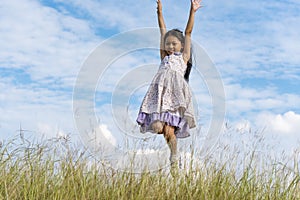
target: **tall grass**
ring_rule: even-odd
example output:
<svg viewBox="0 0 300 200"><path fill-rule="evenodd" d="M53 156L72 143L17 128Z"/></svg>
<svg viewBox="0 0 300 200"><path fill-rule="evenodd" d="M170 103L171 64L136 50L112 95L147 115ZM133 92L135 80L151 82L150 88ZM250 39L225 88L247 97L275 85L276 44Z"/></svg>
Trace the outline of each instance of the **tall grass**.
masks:
<svg viewBox="0 0 300 200"><path fill-rule="evenodd" d="M146 172L138 174L114 170L97 161L90 156L88 152L78 150L76 146L62 139L31 142L16 139L9 142L0 143L0 199L97 199L202 199L206 200L231 199L300 199L300 178L296 155L293 169L284 164L278 164L256 167L254 151L244 155L249 162L241 168L238 159L234 156L224 162L208 157L192 167L191 163L182 169L176 170L171 174L165 171L159 171L155 173Z"/></svg>

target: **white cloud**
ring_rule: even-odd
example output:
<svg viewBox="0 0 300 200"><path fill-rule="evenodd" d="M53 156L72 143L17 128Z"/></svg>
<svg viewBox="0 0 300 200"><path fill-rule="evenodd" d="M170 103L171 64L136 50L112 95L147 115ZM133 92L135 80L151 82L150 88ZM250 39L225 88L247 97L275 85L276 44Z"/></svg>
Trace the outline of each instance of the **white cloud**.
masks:
<svg viewBox="0 0 300 200"><path fill-rule="evenodd" d="M35 136L42 135L43 137L52 138L56 137L61 138L67 138L68 136L68 134L62 129L57 125L50 124L46 122L37 122L36 132L39 134ZM24 126L26 126L25 124Z"/></svg>
<svg viewBox="0 0 300 200"><path fill-rule="evenodd" d="M235 130L239 133L243 133L251 131L251 125L250 121L246 120L242 121L237 122L237 124L235 124Z"/></svg>
<svg viewBox="0 0 300 200"><path fill-rule="evenodd" d="M90 0L84 1L77 0L73 1L69 0L65 1L59 0L55 0L69 6L71 5L82 12L89 16L93 18L93 26L102 28L104 30L115 28L119 30L126 30L139 27L148 27L151 21L156 23L156 17L155 15L156 5L155 1L131 1L133 0L125 1L101 1Z"/></svg>
<svg viewBox="0 0 300 200"><path fill-rule="evenodd" d="M298 114L292 111L289 111L282 114L262 113L264 114L259 115L258 120L259 120L259 124L263 125L266 127L268 132L276 135L277 134L287 135L292 136L299 138L300 122L300 114Z"/></svg>
<svg viewBox="0 0 300 200"><path fill-rule="evenodd" d="M113 135L108 128L108 126L104 124L100 124L99 127L100 130L102 134L112 145L117 146L117 140ZM101 138L100 139L101 141Z"/></svg>
<svg viewBox="0 0 300 200"><path fill-rule="evenodd" d="M47 137L55 137L57 133L57 127L64 132L75 134L75 129L73 125L73 117L71 107L72 103L71 94L66 94L62 91L52 91L45 88L37 88L30 85L15 86L9 79L0 79L0 109L1 113L0 118L0 137L13 136L19 128L20 124L26 130L30 131L30 135L40 136L43 135Z"/></svg>
<svg viewBox="0 0 300 200"><path fill-rule="evenodd" d="M240 84L231 84L230 82L226 82L225 84L226 102L226 106L227 114L232 117L240 117L244 118L246 113L250 119L250 113L255 113L263 111L268 111L285 112L289 110L298 110L300 105L300 96L297 94L284 93L280 93L276 88L272 87L268 87L268 86L260 88L255 88L243 86Z"/></svg>
<svg viewBox="0 0 300 200"><path fill-rule="evenodd" d="M62 82L70 86L74 79L68 84L70 77L76 75L78 69L84 58L95 45L95 41L99 39L94 34L88 23L83 20L57 12L55 9L43 6L37 1L28 1L21 3L17 1L1 1L0 11L2 18L0 24L2 28L0 32L1 38L1 49L0 57L1 67L12 67L23 68L29 74L32 79L44 82L44 78L51 77L58 79L62 79L67 78Z"/></svg>
<svg viewBox="0 0 300 200"><path fill-rule="evenodd" d="M74 127L72 111L72 88L79 68L85 56L96 46L96 42L102 39L98 36L94 35L94 32L87 21L68 15L59 12L53 8L41 5L39 1L29 0L25 0L21 3L15 0L10 1L1 1L0 6L1 17L0 26L2 27L0 31L0 40L1 44L0 51L0 67L12 72L9 74L1 74L0 86L1 90L0 99L0 104L1 114L0 118L1 138L11 134L18 129L20 124L26 129L35 132L38 136L42 134L54 137L58 133L58 129L64 132L72 133L76 132Z"/></svg>
<svg viewBox="0 0 300 200"><path fill-rule="evenodd" d="M283 1L268 3L264 1L253 1L249 2L233 1L223 2L219 1L204 2L208 6L203 8L201 15L199 25L195 26L195 39L204 45L222 73L227 76L236 76L235 79L251 78L255 77L268 78L274 78L299 80L299 70L297 67L300 61L299 56L300 47L296 42L300 33L300 28L296 24L300 23L299 10L300 6L296 6L290 1Z"/></svg>

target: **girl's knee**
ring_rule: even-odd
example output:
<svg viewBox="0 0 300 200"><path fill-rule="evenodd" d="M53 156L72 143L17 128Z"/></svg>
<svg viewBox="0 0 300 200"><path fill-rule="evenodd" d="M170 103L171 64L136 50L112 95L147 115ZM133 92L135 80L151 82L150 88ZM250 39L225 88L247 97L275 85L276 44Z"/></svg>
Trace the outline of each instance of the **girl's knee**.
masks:
<svg viewBox="0 0 300 200"><path fill-rule="evenodd" d="M151 127L153 131L160 134L164 132L163 131L164 126L163 122L160 121L156 121L152 123Z"/></svg>

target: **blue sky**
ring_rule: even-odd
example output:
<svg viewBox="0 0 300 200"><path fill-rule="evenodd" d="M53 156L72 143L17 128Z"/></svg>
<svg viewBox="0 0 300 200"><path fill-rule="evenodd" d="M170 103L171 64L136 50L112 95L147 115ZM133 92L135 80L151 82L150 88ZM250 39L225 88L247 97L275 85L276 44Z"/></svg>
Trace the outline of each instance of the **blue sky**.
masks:
<svg viewBox="0 0 300 200"><path fill-rule="evenodd" d="M75 138L79 136L73 118L72 101L73 89L77 76L84 61L95 48L105 40L116 34L133 29L148 27L157 27L155 0L132 1L68 0L41 1L37 0L2 0L0 4L0 110L0 139L9 138L16 134L21 124L23 129L29 130L38 136L53 137L59 135L70 134ZM298 41L300 34L300 4L297 0L274 1L263 0L243 1L234 0L226 1L203 1L204 7L197 12L192 38L204 48L220 73L224 85L226 97L226 121L238 130L248 128L260 130L265 128L264 134L268 137L277 137L283 144L290 144L294 147L299 146L300 114L300 46ZM189 1L162 0L165 19L168 28L177 28L184 29L188 15ZM209 95L203 84L196 81L198 76L194 72L190 85L197 94L196 98L201 114L203 127L207 126L211 108ZM150 51L146 56L138 53L125 56L114 64L126 63L125 67L106 73L121 76L142 62L158 63L156 52ZM102 112L105 107L109 105L110 98L109 93L113 89L113 85L98 86L96 98L99 98L97 113ZM139 108L130 105L132 117ZM138 92L142 94L145 90L146 86ZM107 78L112 81L119 77ZM112 123L108 119L107 128Z"/></svg>

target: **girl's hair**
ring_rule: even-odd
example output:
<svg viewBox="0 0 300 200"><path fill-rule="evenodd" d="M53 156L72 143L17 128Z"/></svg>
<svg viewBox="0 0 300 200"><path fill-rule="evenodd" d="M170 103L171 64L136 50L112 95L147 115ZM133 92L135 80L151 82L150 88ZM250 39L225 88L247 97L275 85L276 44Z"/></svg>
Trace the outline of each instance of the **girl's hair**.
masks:
<svg viewBox="0 0 300 200"><path fill-rule="evenodd" d="M181 41L182 46L184 46L185 38L183 34L183 32L178 29L174 29L170 30L166 33L164 37L164 42L168 36L174 36L179 39L180 43ZM187 67L185 72L184 77L187 82L189 81L189 76L191 71L192 65L192 49L191 47L190 53L190 57L187 63Z"/></svg>

